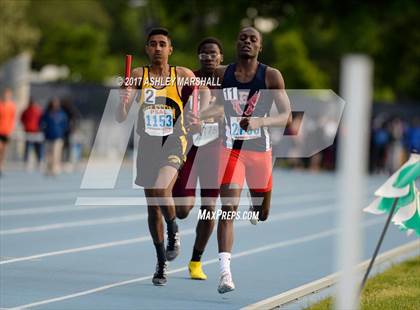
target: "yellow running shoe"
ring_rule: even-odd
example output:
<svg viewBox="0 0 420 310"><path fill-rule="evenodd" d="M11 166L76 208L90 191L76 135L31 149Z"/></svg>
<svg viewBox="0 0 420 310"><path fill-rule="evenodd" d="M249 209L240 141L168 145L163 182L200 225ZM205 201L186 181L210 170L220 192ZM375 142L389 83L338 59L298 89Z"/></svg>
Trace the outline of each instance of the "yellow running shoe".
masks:
<svg viewBox="0 0 420 310"><path fill-rule="evenodd" d="M189 270L190 276L192 279L201 280L205 280L207 279L207 275L203 272L201 263L199 260L198 262L194 261L190 261L189 264Z"/></svg>

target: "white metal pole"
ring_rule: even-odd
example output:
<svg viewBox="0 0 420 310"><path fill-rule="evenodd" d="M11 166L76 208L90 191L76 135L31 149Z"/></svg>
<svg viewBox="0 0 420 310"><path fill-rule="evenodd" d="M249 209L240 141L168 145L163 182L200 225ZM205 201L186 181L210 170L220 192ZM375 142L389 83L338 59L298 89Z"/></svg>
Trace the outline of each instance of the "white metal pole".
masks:
<svg viewBox="0 0 420 310"><path fill-rule="evenodd" d="M373 66L371 60L365 55L346 55L341 62L340 92L346 103L339 142L339 185L340 199L339 226L341 230L338 240L338 268L341 274L337 289L336 309L343 310L347 309L356 310L359 306L358 290L360 286L360 278L356 270L356 266L360 259L360 245L361 233L360 229L361 215L361 210L363 206L363 194L368 155L369 130L372 90L372 72Z"/></svg>

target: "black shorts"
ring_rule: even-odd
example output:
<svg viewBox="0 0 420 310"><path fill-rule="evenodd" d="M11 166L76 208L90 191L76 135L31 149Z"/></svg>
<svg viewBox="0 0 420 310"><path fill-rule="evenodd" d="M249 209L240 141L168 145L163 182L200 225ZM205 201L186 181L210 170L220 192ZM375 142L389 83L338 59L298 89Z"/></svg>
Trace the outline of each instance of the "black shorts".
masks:
<svg viewBox="0 0 420 310"><path fill-rule="evenodd" d="M5 142L3 143L8 143L10 139L9 140L9 136L4 135L0 135L0 141Z"/></svg>
<svg viewBox="0 0 420 310"><path fill-rule="evenodd" d="M154 139L140 138L137 156L137 175L134 183L147 189L153 188L157 179L159 172L162 167L169 166L179 170L185 161L186 144L181 141L183 139L172 139L163 145L159 140L158 144Z"/></svg>
<svg viewBox="0 0 420 310"><path fill-rule="evenodd" d="M218 179L219 154L220 152L221 142L219 139L201 147L192 146L188 154L185 164L182 166L172 192L174 197L195 197L198 179L200 183L200 193L201 197L207 197L218 198L220 191L220 183Z"/></svg>

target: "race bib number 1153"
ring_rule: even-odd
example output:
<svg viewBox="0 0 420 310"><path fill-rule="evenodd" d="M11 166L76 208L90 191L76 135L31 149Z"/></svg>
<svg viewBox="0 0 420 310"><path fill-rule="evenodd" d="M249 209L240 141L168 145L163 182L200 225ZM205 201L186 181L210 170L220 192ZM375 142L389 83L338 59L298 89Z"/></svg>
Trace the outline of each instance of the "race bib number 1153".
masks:
<svg viewBox="0 0 420 310"><path fill-rule="evenodd" d="M152 136L165 136L169 135L173 133L173 116L172 109L154 108L156 109L148 109L144 111L145 130L148 135Z"/></svg>

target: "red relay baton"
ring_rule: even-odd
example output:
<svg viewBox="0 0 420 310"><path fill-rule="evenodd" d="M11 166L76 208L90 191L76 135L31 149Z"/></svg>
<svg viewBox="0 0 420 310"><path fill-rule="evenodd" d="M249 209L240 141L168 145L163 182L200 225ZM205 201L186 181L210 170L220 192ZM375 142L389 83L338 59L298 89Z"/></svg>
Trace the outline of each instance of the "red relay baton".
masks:
<svg viewBox="0 0 420 310"><path fill-rule="evenodd" d="M198 116L198 87L196 86L195 85L193 90L192 97L193 95L192 107L192 113L196 116Z"/></svg>
<svg viewBox="0 0 420 310"><path fill-rule="evenodd" d="M130 86L131 68L132 55L126 55L125 62L125 85L126 87Z"/></svg>

